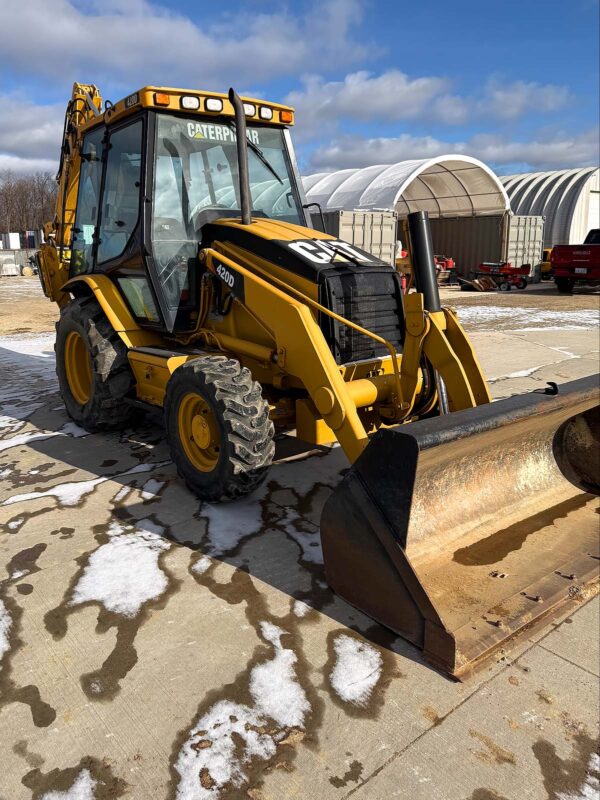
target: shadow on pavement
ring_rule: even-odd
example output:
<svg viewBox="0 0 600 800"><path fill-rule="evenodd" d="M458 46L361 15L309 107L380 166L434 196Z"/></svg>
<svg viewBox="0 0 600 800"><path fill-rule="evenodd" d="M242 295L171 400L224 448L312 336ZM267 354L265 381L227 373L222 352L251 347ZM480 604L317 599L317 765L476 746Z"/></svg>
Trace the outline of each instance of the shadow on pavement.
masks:
<svg viewBox="0 0 600 800"><path fill-rule="evenodd" d="M177 475L169 455L160 413L140 414L137 426L122 431L88 434L73 424L66 415L54 378L54 359L0 350L0 364L12 362L19 372L11 370L10 381L14 393L39 406L24 418L28 433L33 425L32 437L18 446L0 452L0 467L14 461L12 487L7 493L19 514L52 513L54 506L77 509L81 527L98 531L112 522L129 523L155 533L158 527L166 538L190 551L190 575L194 563L204 555L247 572L253 578L355 630L372 641L421 663L419 651L335 596L326 584L319 537L321 507L349 465L340 447L315 449L287 435L277 440L276 457L265 484L247 499L227 504L202 504L189 492ZM117 484L102 518L85 511L96 490L109 481ZM45 469L34 475L19 471L19 461L25 447L40 455ZM33 496L30 501L16 499L25 494ZM49 505L40 505L40 498L48 498ZM27 505L35 501L35 511L30 512ZM24 435L21 430L9 436Z"/></svg>

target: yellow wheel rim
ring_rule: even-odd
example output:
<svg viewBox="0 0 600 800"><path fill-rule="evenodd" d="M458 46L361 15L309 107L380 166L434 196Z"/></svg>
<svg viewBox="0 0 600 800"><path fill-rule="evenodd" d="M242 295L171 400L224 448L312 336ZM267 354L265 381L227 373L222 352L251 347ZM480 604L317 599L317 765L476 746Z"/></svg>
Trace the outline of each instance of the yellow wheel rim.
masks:
<svg viewBox="0 0 600 800"><path fill-rule="evenodd" d="M70 331L67 336L65 341L64 364L69 388L74 399L80 405L84 405L90 400L92 389L92 368L90 355L85 342L81 335L75 331Z"/></svg>
<svg viewBox="0 0 600 800"><path fill-rule="evenodd" d="M178 425L179 437L186 456L195 469L202 472L211 472L215 467L219 459L221 438L219 426L211 407L201 395L194 393L188 393L182 398L178 412Z"/></svg>

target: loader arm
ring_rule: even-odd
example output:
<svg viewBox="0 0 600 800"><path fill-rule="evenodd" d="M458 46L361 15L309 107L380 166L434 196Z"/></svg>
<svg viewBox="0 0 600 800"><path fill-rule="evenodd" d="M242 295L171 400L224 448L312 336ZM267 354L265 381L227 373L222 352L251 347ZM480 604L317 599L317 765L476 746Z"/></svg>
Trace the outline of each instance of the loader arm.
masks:
<svg viewBox="0 0 600 800"><path fill-rule="evenodd" d="M339 442L350 461L354 462L368 444L368 437L346 385L322 333L315 321L308 306L211 247L202 251L207 268L228 286L233 281L234 295L252 313L266 321L275 342L278 366L287 373L300 379L327 425L334 431Z"/></svg>
<svg viewBox="0 0 600 800"><path fill-rule="evenodd" d="M491 401L491 396L480 365L467 336L452 310L446 309L436 312L428 312L424 309L423 294L413 293L405 296L406 336L404 346L402 377L403 394L410 408L414 406L418 384L418 374L422 353L426 356L443 380L448 394L451 412L471 408Z"/></svg>
<svg viewBox="0 0 600 800"><path fill-rule="evenodd" d="M311 305L322 313L333 315L343 323L385 343L390 350L397 382L390 397L389 382L381 383L376 399L391 401L394 411L393 421L399 422L410 417L417 395L421 357L425 353L446 383L453 410L467 409L491 400L478 363L473 355L464 369L446 333L446 318L444 314L430 315L424 311L422 295L410 295L410 317L404 355L398 355L389 343L348 320L342 318L271 275L264 278L213 248L207 248L200 253L208 269L228 286L253 316L267 321L275 343L277 363L284 371L300 380L327 425L331 428L352 464L370 442L357 410L357 399L361 394L356 381L345 381L318 324L310 310ZM473 354L466 335L456 320L452 317L452 332L456 347L462 351ZM211 334L218 342L219 334Z"/></svg>

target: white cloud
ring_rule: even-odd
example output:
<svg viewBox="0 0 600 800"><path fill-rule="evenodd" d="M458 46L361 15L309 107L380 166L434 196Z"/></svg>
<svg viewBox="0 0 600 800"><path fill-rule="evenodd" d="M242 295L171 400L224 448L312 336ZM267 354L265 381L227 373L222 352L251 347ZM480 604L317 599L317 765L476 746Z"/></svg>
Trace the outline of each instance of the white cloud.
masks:
<svg viewBox="0 0 600 800"><path fill-rule="evenodd" d="M66 103L66 97L64 105L37 105L20 94L0 94L0 151L0 157L11 158L15 160L24 158L46 161L49 155L58 154Z"/></svg>
<svg viewBox="0 0 600 800"><path fill-rule="evenodd" d="M0 5L0 29L2 33L0 63L13 71L44 77L64 85L68 78L92 82L109 81L124 88L124 92L148 83L188 85L220 89L250 73L254 82L294 75L309 68L325 69L359 61L368 56L368 44L357 41L352 35L362 16L360 0L326 0L304 15L295 15L284 9L275 13L240 13L223 15L216 21L197 26L190 18L163 6L142 0L112 0L108 3L88 2L85 7L70 0L4 0ZM47 35L49 20L60 37ZM27 47L23 46L23 31L27 36Z"/></svg>
<svg viewBox="0 0 600 800"><path fill-rule="evenodd" d="M550 113L563 107L570 98L568 89L562 86L521 81L503 83L497 77L484 84L478 92L464 96L450 92L451 84L448 78L441 76L430 76L411 78L399 70L389 70L377 75L364 71L347 74L344 80L327 82L321 76L311 75L303 78L303 88L290 92L285 100L297 109L298 137L306 140L320 138L339 129L344 120L385 122L415 119L452 125L460 125L468 121L493 119L512 120L529 113Z"/></svg>
<svg viewBox="0 0 600 800"><path fill-rule="evenodd" d="M473 137L467 144L471 154L476 156L488 163L497 164L528 164L537 169L555 169L597 165L599 160L599 151L600 131L596 128L573 135L562 132L556 133L551 137L541 136L530 141L511 141L499 136L483 134Z"/></svg>
<svg viewBox="0 0 600 800"><path fill-rule="evenodd" d="M4 172L9 172L15 175L31 175L39 172L44 173L49 172L52 174L56 173L58 166L58 160L22 158L0 153L0 175Z"/></svg>
<svg viewBox="0 0 600 800"><path fill-rule="evenodd" d="M428 158L450 153L458 153L477 157L487 163L497 166L518 164L535 169L556 169L598 164L599 129L592 129L577 135L556 133L551 136L538 136L530 141L511 141L502 136L493 134L479 134L465 141L442 140L430 136L420 137L404 134L397 137L373 138L354 136L339 137L327 145L319 148L312 154L309 167L305 173L392 163L415 158Z"/></svg>
<svg viewBox="0 0 600 800"><path fill-rule="evenodd" d="M433 99L441 95L449 86L448 79L437 77L423 77L412 79L399 70L390 70L376 76L366 71L350 73L341 81L325 82L320 76L312 75L303 78L303 88L289 93L284 101L296 107L300 133L307 137L312 134L322 135L324 128L335 126L341 119L352 119L364 121L377 120L388 121L414 118L422 115Z"/></svg>
<svg viewBox="0 0 600 800"><path fill-rule="evenodd" d="M467 122L472 113L472 104L469 99L455 94L445 94L435 98L431 107L431 115L432 119L449 125L459 125Z"/></svg>
<svg viewBox="0 0 600 800"><path fill-rule="evenodd" d="M567 104L570 98L570 93L566 87L552 84L543 85L534 82L516 81L509 84L503 84L497 79L492 79L487 85L484 98L480 105L480 111L484 114L488 112L500 119L511 120L530 112L547 113L559 110Z"/></svg>

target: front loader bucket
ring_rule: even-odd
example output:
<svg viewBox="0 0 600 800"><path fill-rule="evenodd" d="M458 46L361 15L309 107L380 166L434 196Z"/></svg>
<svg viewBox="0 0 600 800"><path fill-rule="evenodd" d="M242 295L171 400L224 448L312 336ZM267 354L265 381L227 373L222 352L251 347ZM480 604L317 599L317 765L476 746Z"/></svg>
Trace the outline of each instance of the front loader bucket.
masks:
<svg viewBox="0 0 600 800"><path fill-rule="evenodd" d="M598 495L600 480L600 414L597 376L563 384L556 395L534 392L444 416L379 431L326 503L321 520L321 534L328 582L341 597L423 649L426 659L440 669L460 679L509 640L594 594L598 587Z"/></svg>

